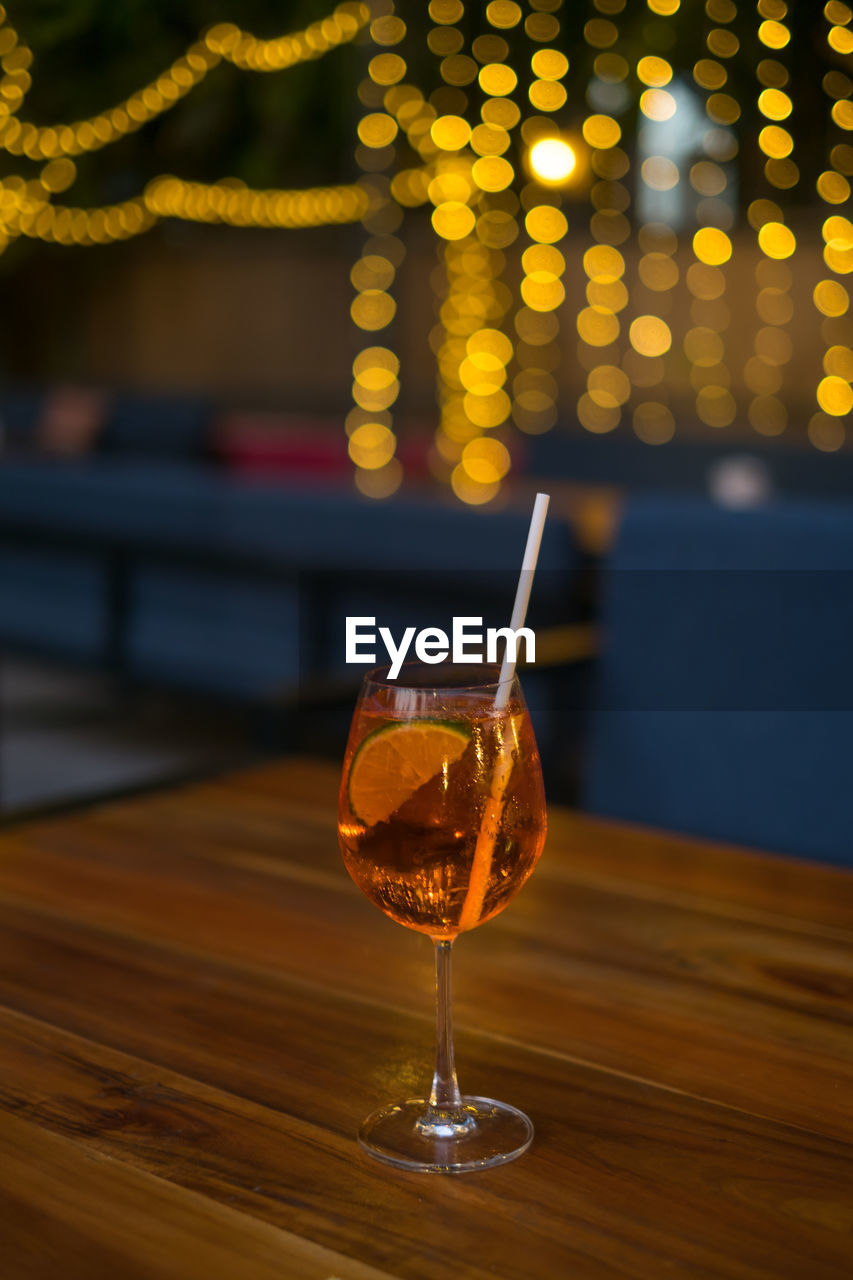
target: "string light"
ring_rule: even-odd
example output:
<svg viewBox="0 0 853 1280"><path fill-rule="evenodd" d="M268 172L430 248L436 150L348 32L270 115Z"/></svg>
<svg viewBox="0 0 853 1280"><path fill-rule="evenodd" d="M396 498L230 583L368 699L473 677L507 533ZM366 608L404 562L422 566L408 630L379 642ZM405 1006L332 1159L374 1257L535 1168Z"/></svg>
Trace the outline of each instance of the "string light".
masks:
<svg viewBox="0 0 853 1280"><path fill-rule="evenodd" d="M760 198L749 204L748 220L756 232L761 258L756 268L756 308L760 325L754 337L754 353L745 364L744 379L752 395L748 407L748 418L755 431L768 436L780 435L787 428L788 412L782 393L785 367L793 355L793 344L786 329L795 315L791 292L794 276L789 263L797 247L796 236L786 224L780 195L777 199ZM794 103L787 91L790 77L788 69L778 56L763 56L757 67L759 90L757 100L762 122L758 135L758 146L764 158L763 173L774 194L792 189L799 180L799 170L792 156L794 142L788 127ZM764 47L761 54L779 55L790 43L790 32L783 20L788 13L784 0L758 0L758 39Z"/></svg>
<svg viewBox="0 0 853 1280"><path fill-rule="evenodd" d="M592 64L582 142L557 124L566 102L569 63L561 48L561 0L489 0L479 34L462 0L430 0L428 41L442 84L429 95L407 80L406 25L391 0L340 4L327 17L289 35L262 40L233 23L218 23L148 84L113 107L82 121L42 126L21 118L31 85L33 56L0 12L0 149L36 164L34 178L11 174L0 180L0 252L20 236L66 245L100 245L142 234L164 217L242 227L297 228L362 222L366 238L352 273L352 319L363 338L353 362L353 406L346 423L357 487L374 498L393 492L402 480L393 417L400 388L400 357L394 349L395 282L406 251L398 232L405 210L426 206L441 254L433 279L439 316L429 340L437 361L440 415L431 465L466 504L494 501L510 469L509 418L526 434L548 430L557 419L560 309L565 298L565 187L591 179L590 242L583 255L587 303L577 316L578 356L587 376L577 415L590 432L610 432L630 407L633 432L650 445L670 440L676 425L667 392L684 351L698 416L709 427L727 427L737 416L724 336L729 325L727 275L734 250L731 163L738 152L734 128L742 114L729 73L739 50L734 0L705 0L704 44L691 70L705 109L704 154L688 162L660 141L674 126L686 137L685 90L667 56L683 6L679 0L646 0L651 34L633 69L618 48L625 0L598 0L582 31ZM250 188L230 177L206 185L162 174L130 201L92 208L56 202L77 180L76 158L112 144L175 106L222 61L261 75L287 70L351 41L369 25L370 42L357 131L359 182L305 190ZM785 218L785 195L801 181L791 124L795 114L787 64L792 38L785 0L756 0L758 145L766 189L747 209L758 246L754 348L743 369L752 428L768 436L785 430L784 368L792 359L793 282L798 240ZM823 80L833 136L815 187L823 206L823 267L811 292L825 348L808 435L814 447L830 452L845 443L845 416L853 410L853 323L847 277L853 270L853 224L847 216L853 167L853 82L836 64L853 51L851 5L830 0L823 7L828 68ZM690 200L692 262L682 276L690 295L690 322L681 345L673 341L681 215ZM622 141L623 121L637 96L640 116L637 185L645 216L638 218L637 255L630 245L629 149ZM519 307L506 283L510 252L522 268ZM510 62L510 41L519 46L527 49L521 80Z"/></svg>
<svg viewBox="0 0 853 1280"><path fill-rule="evenodd" d="M370 19L367 4L346 2L338 6L332 14L302 31L263 41L233 24L218 24L146 86L112 108L90 118L68 124L38 126L15 119L29 85L28 62L7 72L0 84L0 91L11 115L0 129L0 147L11 154L36 160L77 155L97 150L136 130L167 111L197 86L223 58L244 70L267 72L284 70L316 58L353 39ZM9 56L13 49L20 51L17 34L7 24L4 29Z"/></svg>
<svg viewBox="0 0 853 1280"><path fill-rule="evenodd" d="M355 467L354 482L359 491L372 498L386 498L396 491L402 480L402 467L396 455L397 443L393 428L393 408L400 390L400 361L386 337L397 312L392 287L406 252L403 242L394 235L403 217L388 171L394 168L399 122L388 106L400 106L406 100L399 87L406 74L407 63L399 51L408 29L390 1L379 11L377 7L369 28L374 53L368 64L368 79L362 83L358 94L366 110L358 125L357 161L367 176L361 180L371 197L360 218L368 237L350 275L355 292L350 314L358 330L383 339L381 345L367 344L354 358L352 391L354 406L347 419L348 450Z"/></svg>
<svg viewBox="0 0 853 1280"><path fill-rule="evenodd" d="M586 93L590 111L581 128L589 150L589 165L596 180L589 194L594 209L589 226L592 243L582 259L587 277L586 304L577 317L578 359L587 373L586 389L577 400L577 415L585 430L598 434L614 430L621 421L622 409L631 396L630 360L622 363L620 341L623 326L619 315L629 306L629 294L625 282L626 262L619 247L629 238L631 229L626 213L631 201L627 186L622 182L629 170L628 154L620 147L623 132L617 118L627 110L632 100L626 84L629 63L615 50L620 36L615 19L624 9L624 0L595 0L595 8L605 16L589 19L584 28L584 39L594 53L593 74Z"/></svg>
<svg viewBox="0 0 853 1280"><path fill-rule="evenodd" d="M705 425L719 430L731 426L738 412L727 357L725 337L731 318L726 298L728 265L733 258L734 246L728 233L734 219L733 210L726 198L729 182L728 164L737 156L738 146L732 127L742 113L735 99L723 91L729 84L728 60L739 51L739 40L728 27L738 14L732 0L706 0L705 13L711 25L706 27L704 37L705 52L694 64L692 73L695 86L704 94L704 114L708 122L703 135L704 158L692 164L687 179L694 195L696 228L691 241L693 260L686 273L686 285L691 296L690 323L681 345L690 365L690 382L695 395L695 414Z"/></svg>
<svg viewBox="0 0 853 1280"><path fill-rule="evenodd" d="M199 83L223 57L246 70L275 71L312 59L353 38L369 20L367 5L344 2L325 19L291 35L262 41L230 23L214 27L153 82L110 110L86 120L64 125L36 126L17 118L31 82L32 51L24 46L0 9L0 103L0 147L10 154L45 163L37 180L28 183L13 174L0 181L0 253L19 235L66 245L90 246L129 238L147 231L163 217L240 226L290 228L329 225L358 221L376 204L376 192L364 186L346 185L305 190L251 189L238 180L225 178L214 184L190 183L165 174L149 183L143 195L117 205L88 208L55 205L51 197L73 185L77 171L72 157L112 144L169 109Z"/></svg>
<svg viewBox="0 0 853 1280"><path fill-rule="evenodd" d="M566 259L560 248L569 224L561 208L565 185L577 172L577 151L568 138L563 135L555 117L568 100L564 81L570 62L559 48L561 0L532 0L532 12L523 24L528 40L530 75L526 96L533 110L520 125L530 179L521 192L525 248L522 254L521 306L515 316L517 372L513 379L512 417L518 428L528 434L539 434L552 428L557 420L558 383L554 375L561 362L558 312L565 298L564 278Z"/></svg>
<svg viewBox="0 0 853 1280"><path fill-rule="evenodd" d="M656 446L667 442L675 432L675 420L669 404L666 373L672 357L672 332L667 318L672 310L673 292L681 277L677 261L678 237L672 225L684 190L680 152L672 145L681 138L670 122L677 115L677 102L671 91L674 73L671 63L665 57L648 53L638 60L635 71L640 87L641 134L640 194L645 219L638 232L639 261L631 299L634 316L627 330L628 344L621 363L637 394L631 418L633 431L644 443ZM620 300L627 304L627 292Z"/></svg>
<svg viewBox="0 0 853 1280"><path fill-rule="evenodd" d="M814 305L821 317L821 334L825 348L816 393L818 408L808 422L808 438L820 451L833 452L845 443L846 431L842 418L853 410L853 326L847 277L853 270L853 223L837 210L849 204L851 191L849 178L853 171L853 150L846 138L853 126L853 110L846 115L839 107L850 107L851 80L840 71L831 70L824 76L823 87L831 103L830 116L833 128L827 166L817 178L817 192L827 209L822 225L824 266L829 274L824 273L813 289ZM853 9L839 0L829 0L823 11L827 23L826 42L832 54L849 54L853 49Z"/></svg>
<svg viewBox="0 0 853 1280"><path fill-rule="evenodd" d="M448 475L455 494L465 503L479 505L495 499L511 463L508 449L493 433L507 421L511 404L504 385L514 348L501 327L511 302L511 294L501 278L506 264L504 250L516 239L518 199L511 190L516 168L506 156L520 113L512 98L518 77L506 63L510 46L500 33L519 24L521 8L508 0L494 0L485 11L491 31L474 38L466 54L464 36L456 25L465 15L460 0L432 0L428 11L436 25L427 39L431 50L443 58L438 69L445 85L432 96L437 113L429 132L437 150L428 187L432 226L440 240L441 269L434 277L440 319L431 337L437 360L440 419L435 441L434 470ZM483 94L479 123L470 126L466 117L470 93Z"/></svg>

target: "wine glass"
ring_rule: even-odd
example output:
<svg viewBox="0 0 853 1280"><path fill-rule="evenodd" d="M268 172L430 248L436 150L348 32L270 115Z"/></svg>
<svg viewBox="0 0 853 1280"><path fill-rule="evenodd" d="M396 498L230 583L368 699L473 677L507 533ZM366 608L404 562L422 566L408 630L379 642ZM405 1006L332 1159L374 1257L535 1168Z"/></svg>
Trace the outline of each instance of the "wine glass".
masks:
<svg viewBox="0 0 853 1280"><path fill-rule="evenodd" d="M435 945L437 1047L430 1097L393 1102L369 1116L359 1131L359 1142L373 1157L410 1170L458 1172L485 1168L520 1156L532 1141L533 1127L526 1114L505 1103L460 1093L455 1072L451 1006L451 952L455 936L492 918L508 904L532 872L544 844L546 825L544 794L538 750L518 679L513 674L501 685L497 666L468 670L407 663L395 681L380 667L365 676L353 718L344 762L339 804L339 837L344 861L353 880L378 907L402 925L430 936Z"/></svg>

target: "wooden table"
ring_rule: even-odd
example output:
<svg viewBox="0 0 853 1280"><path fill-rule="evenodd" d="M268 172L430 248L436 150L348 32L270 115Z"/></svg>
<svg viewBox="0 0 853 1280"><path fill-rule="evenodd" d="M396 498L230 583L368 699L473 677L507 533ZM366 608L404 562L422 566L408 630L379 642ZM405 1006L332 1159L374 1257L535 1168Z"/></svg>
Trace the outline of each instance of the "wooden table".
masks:
<svg viewBox="0 0 853 1280"><path fill-rule="evenodd" d="M0 852L0 1274L4 1280L174 1280L348 1280L477 1278L732 1277L850 1277L853 1266L853 874L680 839L556 811L540 869L501 918L460 941L456 959L457 1057L463 1089L505 1098L531 1113L538 1133L531 1151L510 1166L460 1178L399 1173L362 1155L354 1137L360 1119L381 1100L422 1089L430 1075L433 1029L430 943L388 922L352 885L340 864L334 829L336 770L296 760L212 782L26 824L5 835Z"/></svg>

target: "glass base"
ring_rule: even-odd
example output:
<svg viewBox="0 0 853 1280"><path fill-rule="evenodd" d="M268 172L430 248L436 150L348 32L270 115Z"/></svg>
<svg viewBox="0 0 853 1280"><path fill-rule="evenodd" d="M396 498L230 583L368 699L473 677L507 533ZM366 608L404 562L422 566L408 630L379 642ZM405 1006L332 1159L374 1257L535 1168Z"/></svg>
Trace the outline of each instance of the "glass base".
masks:
<svg viewBox="0 0 853 1280"><path fill-rule="evenodd" d="M371 1156L391 1165L412 1171L460 1173L484 1169L518 1158L530 1145L534 1132L532 1123L524 1113L509 1105L487 1098L465 1095L459 1109L446 1112L431 1111L427 1099L412 1099L384 1107L370 1115L359 1130L359 1143Z"/></svg>

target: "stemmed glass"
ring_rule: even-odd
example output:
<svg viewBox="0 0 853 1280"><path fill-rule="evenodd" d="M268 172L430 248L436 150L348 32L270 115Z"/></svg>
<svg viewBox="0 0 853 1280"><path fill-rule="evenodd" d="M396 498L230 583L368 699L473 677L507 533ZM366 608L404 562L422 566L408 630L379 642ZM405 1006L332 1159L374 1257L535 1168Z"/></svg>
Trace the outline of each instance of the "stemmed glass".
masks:
<svg viewBox="0 0 853 1280"><path fill-rule="evenodd" d="M544 793L538 751L520 685L514 675L503 689L496 666L466 670L408 663L394 681L380 668L365 676L353 718L344 764L339 805L339 837L344 860L352 879L381 910L406 927L429 935L435 944L436 1008L436 1060L430 1096L391 1103L369 1116L359 1131L359 1143L375 1158L411 1170L458 1172L484 1168L516 1158L530 1145L534 1130L526 1114L505 1103L460 1093L455 1072L451 1003L451 956L454 937L492 918L507 905L530 875L540 855L546 832Z"/></svg>

